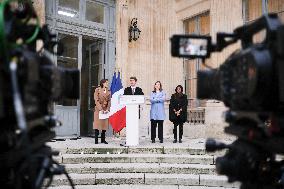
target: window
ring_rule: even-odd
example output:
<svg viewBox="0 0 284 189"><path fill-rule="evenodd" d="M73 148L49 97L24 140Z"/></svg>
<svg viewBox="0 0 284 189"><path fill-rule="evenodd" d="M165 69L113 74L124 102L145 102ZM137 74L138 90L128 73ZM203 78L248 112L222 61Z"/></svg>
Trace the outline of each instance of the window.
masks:
<svg viewBox="0 0 284 189"><path fill-rule="evenodd" d="M92 89L88 92L90 92L89 97L91 97L89 100L89 109L91 110L95 107L94 100L93 101L94 97L93 94L95 90L99 85L100 80L103 79L102 76L103 66L101 58L101 54L100 50L96 49L93 47L91 47L89 51L90 55L90 68L89 78L90 80L89 87Z"/></svg>
<svg viewBox="0 0 284 189"><path fill-rule="evenodd" d="M102 2L98 2L95 0L56 0L57 9L56 10L56 15L61 18L72 19L76 18L78 22L79 17L81 22L81 17L83 23L88 25L91 24L90 22L98 23L103 24L105 24L106 17L105 19L106 14L105 14L108 9L104 9L106 5ZM48 14L52 14L50 9L52 9L52 1L50 0L45 0L46 3L47 1L47 5L46 9L48 13ZM90 21L88 22L84 22L86 21Z"/></svg>
<svg viewBox="0 0 284 189"><path fill-rule="evenodd" d="M244 12L243 10L244 16L244 22L247 23L253 21L259 17L262 16L263 13L277 13L283 22L284 20L284 0L243 0L244 8Z"/></svg>
<svg viewBox="0 0 284 189"><path fill-rule="evenodd" d="M59 34L58 37L59 42L63 44L64 46L64 50L62 55L57 57L57 65L64 68L73 68L77 69L78 67L78 37L64 34ZM57 103L58 105L69 106L77 106L77 100L66 99L62 99Z"/></svg>
<svg viewBox="0 0 284 189"><path fill-rule="evenodd" d="M196 99L197 77L197 71L204 68L200 60L190 60L186 59L184 63L186 84L185 91L185 92L189 98L189 107L192 108L203 106L204 101L201 101ZM188 34L192 34L209 35L210 33L210 19L209 12L207 12L189 19L184 21L185 33ZM206 60L206 64L208 64L209 60Z"/></svg>
<svg viewBox="0 0 284 189"><path fill-rule="evenodd" d="M100 39L84 39L86 46L87 51L86 52L86 62L89 66L89 72L88 97L88 108L89 110L93 110L95 106L94 96L94 92L95 90L99 85L101 79L106 78L104 65L105 63L105 57L104 50L105 46L104 44L104 40Z"/></svg>
<svg viewBox="0 0 284 189"><path fill-rule="evenodd" d="M58 7L57 14L61 16L64 16L72 18L79 18L79 2L81 1L77 0L58 0Z"/></svg>
<svg viewBox="0 0 284 189"><path fill-rule="evenodd" d="M280 18L283 24L284 20L284 0L267 0L267 6L268 12L272 12L277 13Z"/></svg>
<svg viewBox="0 0 284 189"><path fill-rule="evenodd" d="M284 0L243 0L243 4L244 12L243 10L244 16L243 14L244 22L246 23L250 23L260 17L265 13L277 13L282 21L284 21ZM253 42L256 43L262 42L265 38L266 34L266 30L261 30L261 31L254 35L253 38Z"/></svg>
<svg viewBox="0 0 284 189"><path fill-rule="evenodd" d="M86 16L85 14L86 20L94 22L101 23L103 24L104 22L104 6L98 3L90 1L87 1L86 4Z"/></svg>
<svg viewBox="0 0 284 189"><path fill-rule="evenodd" d="M245 0L243 1L244 5L244 9L246 9L242 12L244 12L244 19L245 23L248 23L253 21L262 15L263 10L262 7L262 0Z"/></svg>
<svg viewBox="0 0 284 189"><path fill-rule="evenodd" d="M53 13L53 5L52 7L53 3L53 2L49 0L45 0L45 11L46 15L52 15Z"/></svg>

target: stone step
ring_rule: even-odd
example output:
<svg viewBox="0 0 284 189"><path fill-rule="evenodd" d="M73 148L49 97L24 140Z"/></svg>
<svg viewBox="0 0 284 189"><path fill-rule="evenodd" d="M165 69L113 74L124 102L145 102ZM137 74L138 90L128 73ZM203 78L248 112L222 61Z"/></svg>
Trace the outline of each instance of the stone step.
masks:
<svg viewBox="0 0 284 189"><path fill-rule="evenodd" d="M240 183L228 183L226 177L222 176L202 174L201 175L183 174L159 174L145 173L147 174L139 173L98 173L94 174L69 174L73 181L75 185L168 185L191 186L195 186L218 187L238 187ZM58 176L55 176L51 186L68 185L68 181L66 177L62 175Z"/></svg>
<svg viewBox="0 0 284 189"><path fill-rule="evenodd" d="M215 157L210 155L185 155L165 154L64 154L60 156L55 159L60 163L70 164L81 163L168 163L189 164L214 164L214 161Z"/></svg>
<svg viewBox="0 0 284 189"><path fill-rule="evenodd" d="M201 148L180 147L169 147L163 146L159 147L159 146L138 147L115 147L101 146L97 146L99 147L79 148L63 148L65 149L54 148L52 149L60 151L63 154L185 154L200 155L204 155L205 153L205 149Z"/></svg>
<svg viewBox="0 0 284 189"><path fill-rule="evenodd" d="M152 163L86 163L82 164L65 164L67 172L70 173L84 174L97 173L149 173L170 174L177 173L190 174L215 174L215 166L213 165L191 164L182 164Z"/></svg>
<svg viewBox="0 0 284 189"><path fill-rule="evenodd" d="M235 189L237 188L229 187L231 188L217 187L199 186L189 186L171 185L78 185L77 184L76 189ZM49 187L49 189L69 189L72 187L68 186L57 186L53 187Z"/></svg>

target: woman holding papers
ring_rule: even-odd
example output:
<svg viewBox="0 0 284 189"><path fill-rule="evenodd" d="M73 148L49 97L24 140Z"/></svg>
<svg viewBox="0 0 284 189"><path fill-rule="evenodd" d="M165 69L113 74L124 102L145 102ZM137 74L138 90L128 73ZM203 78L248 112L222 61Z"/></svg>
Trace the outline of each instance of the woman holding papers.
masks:
<svg viewBox="0 0 284 189"><path fill-rule="evenodd" d="M160 143L163 143L163 123L165 119L165 115L164 104L166 97L166 95L162 88L162 85L160 81L157 81L154 86L154 90L152 91L150 99L151 105L150 115L151 125L151 137L152 143L155 143L156 133L156 128L158 124L158 137L160 141Z"/></svg>
<svg viewBox="0 0 284 189"><path fill-rule="evenodd" d="M98 144L98 138L99 132L101 129L101 143L108 144L105 140L105 134L109 124L109 121L106 115L104 114L108 114L110 110L111 102L111 94L108 88L108 81L107 79L103 79L100 81L100 85L99 87L95 89L94 97L95 103L95 107L94 118L93 127L95 130L95 144Z"/></svg>

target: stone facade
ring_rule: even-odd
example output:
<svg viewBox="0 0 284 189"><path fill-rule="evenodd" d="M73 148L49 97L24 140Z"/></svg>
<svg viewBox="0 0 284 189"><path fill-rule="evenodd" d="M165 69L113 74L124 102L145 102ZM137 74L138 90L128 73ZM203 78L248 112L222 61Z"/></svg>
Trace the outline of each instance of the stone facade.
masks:
<svg viewBox="0 0 284 189"><path fill-rule="evenodd" d="M178 22L176 18L175 10L172 8L176 3L172 0L149 0L145 1L141 0L123 0L119 1L116 1L116 18L117 22L116 33L116 68L122 72L123 87L128 85L129 77L135 75L138 79L138 83L148 97L153 89L154 84L158 79L163 85L163 87L169 98L176 85L183 84L183 68L182 59L173 58L170 54L170 43L169 39L173 34L178 33ZM128 29L132 18L137 18L138 22L137 26L141 31L140 38L136 41L128 42Z"/></svg>
<svg viewBox="0 0 284 189"><path fill-rule="evenodd" d="M182 34L185 20L208 11L210 15L210 34L215 39L216 32L221 31L231 31L236 27L242 25L242 0L223 0L219 1L211 0L194 0L190 1L186 0L151 0L147 1L135 0L125 0L123 1L117 1L117 23L116 38L117 54L116 65L122 72L124 86L128 84L128 78L132 75L137 75L139 84L143 89L147 97L152 89L153 83L157 80L161 81L169 98L177 84L185 84L183 60L171 57L170 52L170 45L169 38L174 34ZM225 124L221 116L225 108L221 103L215 103L210 101L205 108L205 125L199 125L185 124L185 130L184 135L191 137L200 137L205 138L209 136L221 138L226 137L223 133L223 129ZM149 135L150 127L149 112L151 103L147 102L143 107L142 118L140 121L140 130L141 136ZM138 17L138 28L142 31L139 39L134 42L128 42L128 32L126 27L129 27L130 22L133 17ZM212 56L211 61L211 66L216 67L222 63L225 59L238 45L236 45L223 52ZM172 135L172 131L173 127L167 116L164 126L164 136ZM234 14L226 7L233 7ZM168 102L165 109L168 116Z"/></svg>
<svg viewBox="0 0 284 189"><path fill-rule="evenodd" d="M116 29L115 40L116 49L115 60L115 68L122 73L123 86L126 87L130 76L136 76L138 79L138 84L143 90L146 96L147 100L146 104L142 106L142 113L140 123L140 132L141 136L149 137L150 127L149 113L150 109L149 96L154 84L157 80L161 81L168 99L174 91L176 85L180 84L185 85L185 64L183 60L171 57L170 52L170 37L174 34L180 34L184 33L184 21L204 13L209 13L210 21L210 34L215 42L217 32L221 31L226 32L232 32L233 29L244 24L244 7L243 0L144 0L117 0L115 10ZM222 114L226 109L222 103L210 100L205 103L205 125L198 125L186 124L184 132L184 136L205 138L209 136L220 138L228 137L222 133L225 125ZM217 67L236 49L240 47L240 44L235 44L226 49L222 52L213 54L209 62L212 67ZM132 18L137 18L138 22L137 26L141 30L141 34L138 40L130 42L128 39L129 35L128 31ZM44 22L44 0L33 1L42 22ZM168 119L168 101L166 101L166 108L167 118L165 122L164 131L165 135L172 135L172 125Z"/></svg>

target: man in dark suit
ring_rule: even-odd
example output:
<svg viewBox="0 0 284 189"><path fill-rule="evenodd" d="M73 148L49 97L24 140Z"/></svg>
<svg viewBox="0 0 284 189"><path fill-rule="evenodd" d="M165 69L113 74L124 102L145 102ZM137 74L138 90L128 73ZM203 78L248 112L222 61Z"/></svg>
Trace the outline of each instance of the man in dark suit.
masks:
<svg viewBox="0 0 284 189"><path fill-rule="evenodd" d="M124 95L144 95L144 94L141 88L136 86L137 80L137 78L133 76L131 77L130 78L130 86L125 88L124 93Z"/></svg>
<svg viewBox="0 0 284 189"><path fill-rule="evenodd" d="M124 95L144 95L144 94L141 88L136 86L137 80L138 79L134 76L133 76L131 77L130 78L130 86L125 88L124 91ZM125 146L126 145L126 141L125 143L119 145L121 146ZM140 118L140 104L139 106L139 120Z"/></svg>

